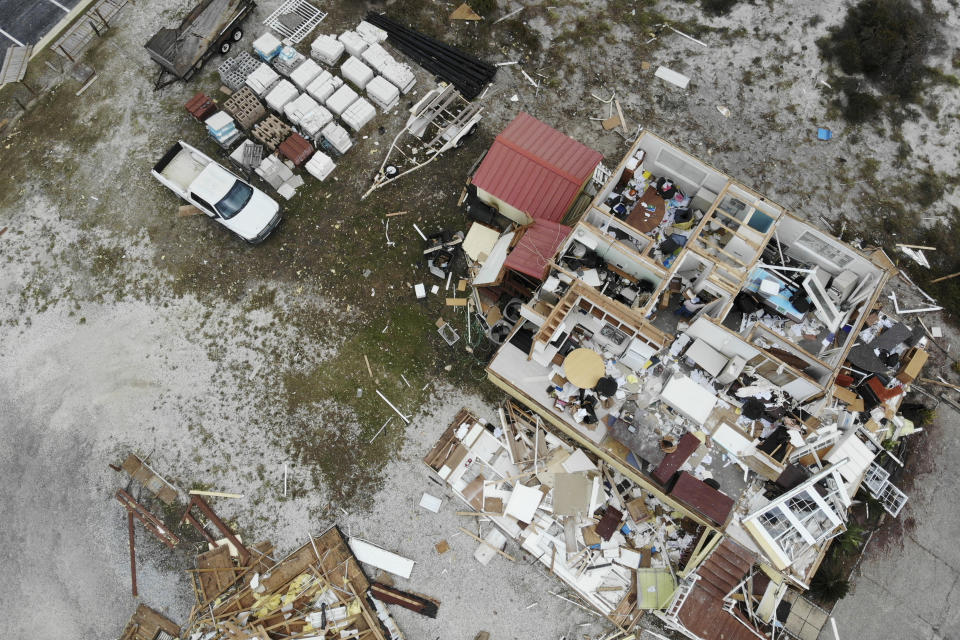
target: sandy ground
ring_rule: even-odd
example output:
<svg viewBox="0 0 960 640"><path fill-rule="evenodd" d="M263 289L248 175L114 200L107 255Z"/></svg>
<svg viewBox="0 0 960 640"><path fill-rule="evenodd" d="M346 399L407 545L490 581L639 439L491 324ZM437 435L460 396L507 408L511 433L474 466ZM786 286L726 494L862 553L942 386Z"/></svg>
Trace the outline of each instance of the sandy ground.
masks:
<svg viewBox="0 0 960 640"><path fill-rule="evenodd" d="M875 215L858 207L863 191L928 165L946 173L957 170L957 138L921 115L901 128L913 151L908 167L898 164L887 124L852 130L828 116L824 69L813 44L839 18L833 2L743 4L724 18L705 20L693 4L663 3L656 8L672 20L709 22L708 49L666 33L651 47L636 46L646 38L629 26L630 3L584 2L531 12L530 26L544 35L543 52L530 61L501 41L492 60L523 59L527 73L544 75L539 95L515 67L503 67L483 100L488 113L483 132L460 156L430 171L450 173L446 181L419 180L376 205L357 205L355 197L382 155L372 138L357 149L352 168L313 201L289 204L300 226L275 243L247 251L206 220L172 218L173 199L146 174L158 151L175 139L199 140L203 134L181 111L195 87L175 86L154 98L151 68L141 45L160 21L170 23L189 2L180 0L158 7L148 3L129 4L95 60L102 77L79 99L69 78L48 105L49 128L0 141L5 150L30 135L37 149L0 170L6 192L0 195L0 264L0 443L0 468L8 472L0 494L2 555L10 576L0 588L14 638L115 638L136 603L129 591L126 522L112 493L127 481L106 467L136 449L183 489L198 485L246 494L243 501L218 500L215 507L249 539L269 538L283 551L337 521L344 530L407 555L418 562L407 587L441 599L437 621L396 612L409 638L471 638L482 628L496 639L598 636L597 618L548 594L561 587L538 567L497 558L483 568L470 557L475 545L456 529L476 524L452 514L459 506L428 477L420 459L461 406L491 417L491 405L472 389L446 385L440 372L426 405L397 385L395 399L417 415L405 433L393 425L386 430L362 505L337 503L338 486L291 458L289 444L294 431L338 435L337 456L360 450L381 423L360 417L340 398L293 406L284 394L284 374L339 363L346 327L381 326L390 308L408 304L405 292L416 268L407 254L391 254L392 278L362 283L363 296L374 285L384 306L349 312L350 298L328 274L341 263L316 263L310 249L335 237L325 220L336 214L322 205L330 195L352 201L357 215L372 206L452 210L467 166L521 107L603 152L614 165L628 144L588 118L608 115L589 94L620 96L627 118L665 136L811 219ZM183 621L194 598L183 572L196 548L170 552L138 528L138 572L142 600ZM615 8L625 20L576 47L557 41L577 14L602 16ZM918 497L914 505L918 541L935 539L940 522L924 515L943 506ZM661 63L693 77L686 93L651 77ZM363 13L354 3L332 10L322 30L338 30ZM445 498L440 515L416 506L424 490ZM943 114L958 112L957 92L935 89ZM411 228L397 225L396 238L416 253L419 241ZM947 478L959 457L946 450L937 478ZM930 214L946 214L958 195L950 189ZM353 233L380 237L381 229L360 219ZM816 143L816 126L832 127L835 141ZM860 168L871 157L879 163L874 177L865 177ZM262 1L253 25L280 3ZM438 556L432 546L446 538L452 551ZM255 302L264 284L272 289L269 303ZM283 497L283 465L288 465L289 496ZM323 332L302 318L323 317ZM216 82L208 72L205 88L215 92ZM730 119L719 114L717 104L731 108ZM441 16L454 7L438 3ZM946 24L957 26L955 9Z"/></svg>

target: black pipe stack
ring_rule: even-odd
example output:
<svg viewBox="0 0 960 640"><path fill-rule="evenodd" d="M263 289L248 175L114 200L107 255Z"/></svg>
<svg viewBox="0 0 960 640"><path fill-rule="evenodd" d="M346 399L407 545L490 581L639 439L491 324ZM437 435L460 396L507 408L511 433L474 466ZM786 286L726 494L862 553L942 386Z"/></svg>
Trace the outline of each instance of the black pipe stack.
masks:
<svg viewBox="0 0 960 640"><path fill-rule="evenodd" d="M386 31L391 43L429 72L453 84L468 101L476 98L495 75L496 67L462 51L407 27L383 15L371 12L366 16L366 21Z"/></svg>

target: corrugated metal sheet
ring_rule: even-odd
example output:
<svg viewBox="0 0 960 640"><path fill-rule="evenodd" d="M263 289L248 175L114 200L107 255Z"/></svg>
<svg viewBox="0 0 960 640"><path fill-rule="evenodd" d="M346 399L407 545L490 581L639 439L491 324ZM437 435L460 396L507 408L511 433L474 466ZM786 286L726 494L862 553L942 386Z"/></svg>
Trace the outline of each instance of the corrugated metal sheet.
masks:
<svg viewBox="0 0 960 640"><path fill-rule="evenodd" d="M548 267L548 263L571 232L571 228L558 223L544 220L537 220L526 228L520 240L510 253L505 262L505 267L541 281L545 277Z"/></svg>
<svg viewBox="0 0 960 640"><path fill-rule="evenodd" d="M497 137L473 178L473 183L479 188L536 219L559 222L573 202L582 186L602 159L602 155L522 111Z"/></svg>

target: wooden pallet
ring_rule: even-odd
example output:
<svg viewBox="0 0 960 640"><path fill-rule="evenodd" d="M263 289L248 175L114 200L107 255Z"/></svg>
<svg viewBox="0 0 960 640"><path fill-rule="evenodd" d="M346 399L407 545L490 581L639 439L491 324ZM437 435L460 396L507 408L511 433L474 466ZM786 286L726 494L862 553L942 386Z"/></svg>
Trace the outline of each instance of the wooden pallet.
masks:
<svg viewBox="0 0 960 640"><path fill-rule="evenodd" d="M127 0L98 0L85 14L66 30L62 36L55 41L52 47L58 54L66 58L72 62L76 61L95 36L101 36L110 27L111 21L127 3Z"/></svg>
<svg viewBox="0 0 960 640"><path fill-rule="evenodd" d="M253 137L269 149L274 152L278 146L289 137L292 132L292 128L274 115L272 114L254 126L252 133Z"/></svg>

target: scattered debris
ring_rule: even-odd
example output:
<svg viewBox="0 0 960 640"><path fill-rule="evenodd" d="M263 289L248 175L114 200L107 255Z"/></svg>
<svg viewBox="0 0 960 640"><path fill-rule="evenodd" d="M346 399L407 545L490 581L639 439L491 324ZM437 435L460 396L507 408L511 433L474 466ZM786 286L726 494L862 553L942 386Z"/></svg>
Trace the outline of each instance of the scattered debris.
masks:
<svg viewBox="0 0 960 640"><path fill-rule="evenodd" d="M660 65L655 72L655 76L668 82L682 89L687 89L691 78Z"/></svg>
<svg viewBox="0 0 960 640"><path fill-rule="evenodd" d="M463 3L450 14L449 19L453 20L476 21L483 20L483 17L478 14L467 4Z"/></svg>
<svg viewBox="0 0 960 640"><path fill-rule="evenodd" d="M822 141L828 141L832 139L833 133L829 128L818 128L817 135L818 139Z"/></svg>

